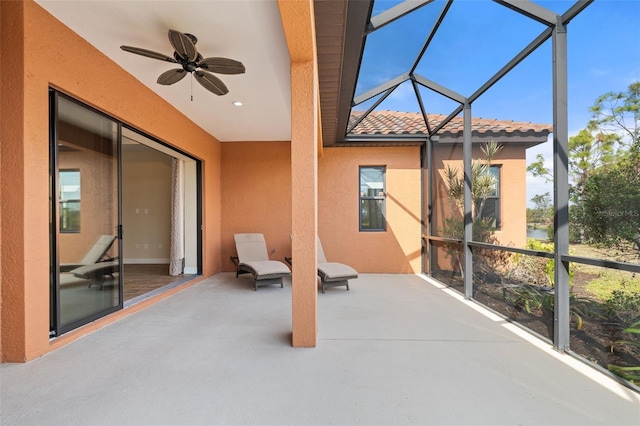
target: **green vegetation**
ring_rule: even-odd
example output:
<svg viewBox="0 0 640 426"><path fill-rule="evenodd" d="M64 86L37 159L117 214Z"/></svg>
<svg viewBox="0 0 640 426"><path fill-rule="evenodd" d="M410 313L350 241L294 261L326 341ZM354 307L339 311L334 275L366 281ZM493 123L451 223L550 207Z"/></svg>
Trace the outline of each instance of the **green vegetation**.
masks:
<svg viewBox="0 0 640 426"><path fill-rule="evenodd" d="M483 242L496 242L494 235L495 230L493 218L481 216L487 199L495 189L496 183L495 177L489 172L493 158L503 147L492 140L482 145L481 149L485 158L473 162L471 171L472 185L471 191L472 199L473 240ZM444 225L442 231L444 237L462 240L464 233L464 222L463 218L464 204L464 177L458 168L447 165L444 171L450 208L450 215L444 219ZM462 249L460 244L446 243L445 248L447 255L458 267L461 275L464 275L462 264Z"/></svg>
<svg viewBox="0 0 640 426"><path fill-rule="evenodd" d="M628 336L628 339L616 341L611 347L611 352L618 351L624 351L633 353L638 357L640 357L640 321L639 321L632 324L627 328L622 331ZM608 369L615 374L635 384L640 384L640 366L624 366L613 364L609 364Z"/></svg>
<svg viewBox="0 0 640 426"><path fill-rule="evenodd" d="M586 128L569 139L570 213L572 240L625 252L626 261L640 262L640 81L630 84L625 92L609 92L599 97L591 109L592 117ZM544 158L540 154L536 161L528 166L527 171L550 182L553 174L544 166Z"/></svg>

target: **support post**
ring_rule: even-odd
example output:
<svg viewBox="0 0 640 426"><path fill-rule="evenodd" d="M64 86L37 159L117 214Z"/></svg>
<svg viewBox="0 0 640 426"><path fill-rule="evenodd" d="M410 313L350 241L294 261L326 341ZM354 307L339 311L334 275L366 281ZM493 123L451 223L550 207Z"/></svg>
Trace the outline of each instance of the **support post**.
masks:
<svg viewBox="0 0 640 426"><path fill-rule="evenodd" d="M553 107L554 191L554 266L555 299L554 320L554 347L561 352L569 349L570 335L569 329L570 323L569 312L570 306L569 263L561 260L562 255L568 255L569 247L568 148L567 63L567 31L559 15L552 35L553 47Z"/></svg>
<svg viewBox="0 0 640 426"><path fill-rule="evenodd" d="M464 231L463 242L464 264L464 294L466 299L471 299L473 296L473 281L472 258L472 252L469 243L473 238L472 229L473 223L472 176L472 127L471 106L467 100L465 100L463 111L463 157L464 179Z"/></svg>
<svg viewBox="0 0 640 426"><path fill-rule="evenodd" d="M317 343L317 295L318 289L317 260L317 181L319 122L319 97L313 0L302 0L298 1L278 0L279 8L291 61L291 142L292 204L292 254L293 258L292 277L292 346L297 347L315 347Z"/></svg>

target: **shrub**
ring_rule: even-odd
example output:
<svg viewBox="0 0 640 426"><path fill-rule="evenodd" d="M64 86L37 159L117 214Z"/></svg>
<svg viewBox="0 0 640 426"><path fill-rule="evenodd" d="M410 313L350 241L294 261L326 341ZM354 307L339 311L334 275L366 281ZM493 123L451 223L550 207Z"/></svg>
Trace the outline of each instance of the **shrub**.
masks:
<svg viewBox="0 0 640 426"><path fill-rule="evenodd" d="M617 351L620 352L624 351L635 356L636 360L640 355L640 321L638 321L621 331L629 337L624 340L615 341L611 346L611 352ZM634 384L640 384L640 365L619 365L609 364L608 369L615 374L629 381Z"/></svg>
<svg viewBox="0 0 640 426"><path fill-rule="evenodd" d="M609 320L616 320L621 322L624 324L628 324L640 320L640 292L628 292L618 289L613 291L609 297L603 302L603 308Z"/></svg>

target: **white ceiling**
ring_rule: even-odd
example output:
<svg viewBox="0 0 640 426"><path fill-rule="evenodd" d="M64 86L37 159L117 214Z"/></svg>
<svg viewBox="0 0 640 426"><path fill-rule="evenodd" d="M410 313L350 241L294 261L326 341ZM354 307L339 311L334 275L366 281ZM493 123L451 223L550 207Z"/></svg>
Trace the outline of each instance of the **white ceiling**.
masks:
<svg viewBox="0 0 640 426"><path fill-rule="evenodd" d="M221 141L257 141L290 140L290 72L288 52L276 0L204 0L192 1L170 0L149 0L141 1L119 0L102 1L36 0L46 10L209 133ZM197 48L203 57L227 57L243 62L247 73L238 75L218 75L229 88L229 93L221 97L208 92L189 76L169 87L156 84L157 76L177 65L121 51L121 45L138 47L174 56L167 35L169 29L192 34L198 38ZM243 107L233 106L233 101L242 101Z"/></svg>

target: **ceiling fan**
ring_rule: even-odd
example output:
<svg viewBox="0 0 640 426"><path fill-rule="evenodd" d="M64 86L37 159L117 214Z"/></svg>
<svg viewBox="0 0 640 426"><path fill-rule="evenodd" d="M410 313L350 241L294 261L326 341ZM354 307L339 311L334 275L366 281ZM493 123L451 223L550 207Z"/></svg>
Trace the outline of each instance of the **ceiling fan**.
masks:
<svg viewBox="0 0 640 426"><path fill-rule="evenodd" d="M225 95L229 91L223 81L211 73L224 74L240 74L245 73L245 67L241 62L227 58L219 57L203 58L196 48L197 39L194 35L173 30L169 30L168 34L169 40L174 50L173 57L145 49L128 46L120 46L122 50L151 58L179 64L182 68L172 69L161 74L156 82L163 85L171 85L181 80L188 74L192 74L195 78L204 88L217 95Z"/></svg>

